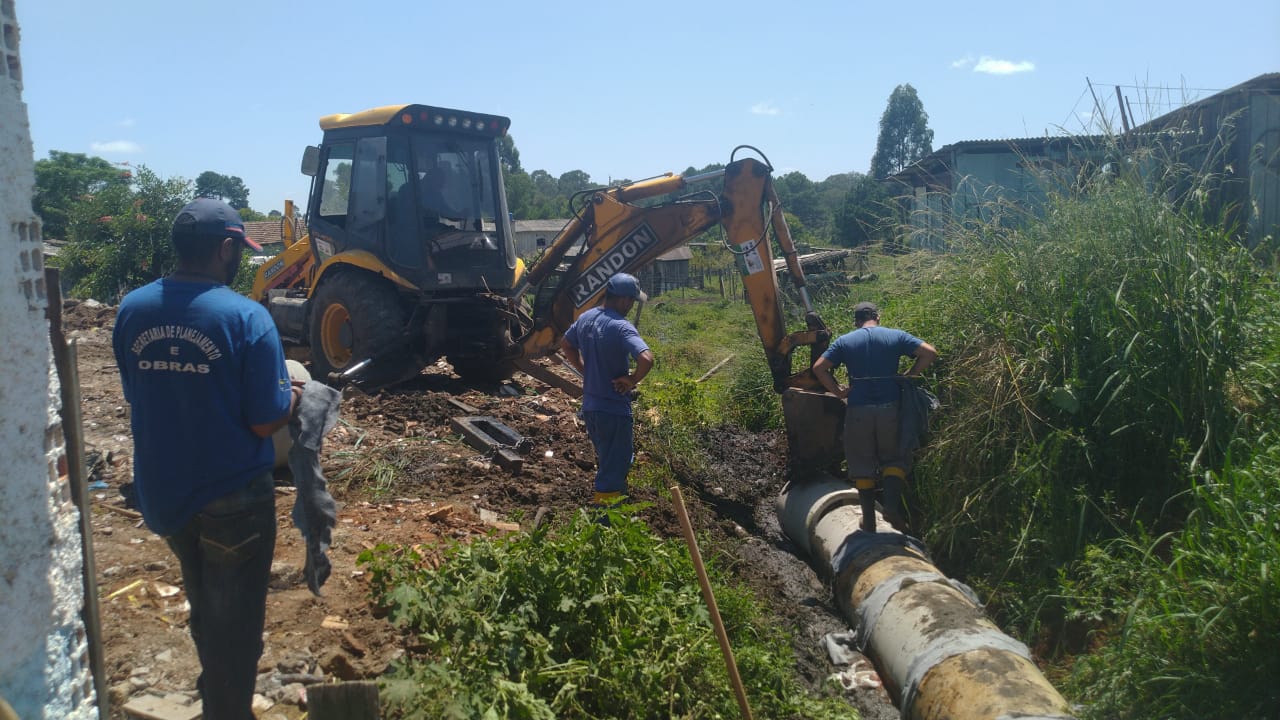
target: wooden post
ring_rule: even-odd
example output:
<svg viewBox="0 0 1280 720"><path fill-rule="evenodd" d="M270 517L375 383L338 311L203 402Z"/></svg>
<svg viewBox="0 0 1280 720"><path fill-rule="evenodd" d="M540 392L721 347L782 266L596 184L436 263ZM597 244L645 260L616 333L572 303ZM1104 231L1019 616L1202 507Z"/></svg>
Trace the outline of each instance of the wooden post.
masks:
<svg viewBox="0 0 1280 720"><path fill-rule="evenodd" d="M64 437L70 495L80 514L79 527L82 539L83 591L84 604L81 613L87 637L90 670L92 675L100 720L106 720L110 716L102 639L95 561L92 540L92 511L84 462L83 434L76 348L66 342L62 326L62 300L58 268L45 268L45 282L48 305L47 316L50 323L50 339L61 392L61 422Z"/></svg>
<svg viewBox="0 0 1280 720"><path fill-rule="evenodd" d="M377 684L371 681L358 681L333 684L315 684L307 687L308 720L380 720L380 710Z"/></svg>
<svg viewBox="0 0 1280 720"><path fill-rule="evenodd" d="M751 720L752 716L735 660L701 556L698 546L679 486L674 486L670 489L684 536L688 545L697 576L725 662L733 689L743 716L746 720ZM311 720L320 720L314 716Z"/></svg>

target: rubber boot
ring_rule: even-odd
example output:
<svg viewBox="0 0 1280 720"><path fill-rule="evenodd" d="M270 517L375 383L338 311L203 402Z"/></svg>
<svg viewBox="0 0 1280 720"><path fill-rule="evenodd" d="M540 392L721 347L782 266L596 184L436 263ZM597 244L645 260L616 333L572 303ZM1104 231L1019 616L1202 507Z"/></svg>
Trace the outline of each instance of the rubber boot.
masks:
<svg viewBox="0 0 1280 720"><path fill-rule="evenodd" d="M861 529L867 532L876 533L876 518L875 514L877 482L872 478L855 478L854 486L858 493L862 516Z"/></svg>

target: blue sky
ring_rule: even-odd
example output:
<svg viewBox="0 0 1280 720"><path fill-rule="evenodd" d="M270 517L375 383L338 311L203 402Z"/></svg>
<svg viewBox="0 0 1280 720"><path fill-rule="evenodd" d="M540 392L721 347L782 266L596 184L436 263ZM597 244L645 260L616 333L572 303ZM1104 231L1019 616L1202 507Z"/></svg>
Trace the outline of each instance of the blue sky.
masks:
<svg viewBox="0 0 1280 720"><path fill-rule="evenodd" d="M744 143L760 148L780 172L799 170L815 181L836 173L868 170L887 98L899 83L915 86L935 134L934 149L955 141L1085 132L1094 113L1086 78L1091 78L1105 114L1117 123L1115 86L1119 84L1139 121L1262 74L1280 71L1280 3L1275 0L1112 2L859 3L854 0L771 2L563 2L556 0L465 2L350 0L185 2L181 0L17 0L24 88L37 160L54 150L87 153L192 180L206 169L244 179L253 208L266 212L289 198L303 204L308 183L298 171L303 146L318 143L320 115L414 102L506 115L525 170L584 170L598 183L727 161L731 148Z"/></svg>

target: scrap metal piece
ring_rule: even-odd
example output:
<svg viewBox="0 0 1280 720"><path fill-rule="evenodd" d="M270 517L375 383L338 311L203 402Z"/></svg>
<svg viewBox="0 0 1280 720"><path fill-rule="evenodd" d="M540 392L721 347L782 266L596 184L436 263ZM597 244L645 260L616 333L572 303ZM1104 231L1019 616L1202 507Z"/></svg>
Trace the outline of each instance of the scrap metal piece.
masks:
<svg viewBox="0 0 1280 720"><path fill-rule="evenodd" d="M526 451L532 446L531 442L495 418L487 416L452 417L451 422L453 429L462 434L468 445L483 452L492 453L495 461L500 467L517 476L522 470L523 457L515 451Z"/></svg>

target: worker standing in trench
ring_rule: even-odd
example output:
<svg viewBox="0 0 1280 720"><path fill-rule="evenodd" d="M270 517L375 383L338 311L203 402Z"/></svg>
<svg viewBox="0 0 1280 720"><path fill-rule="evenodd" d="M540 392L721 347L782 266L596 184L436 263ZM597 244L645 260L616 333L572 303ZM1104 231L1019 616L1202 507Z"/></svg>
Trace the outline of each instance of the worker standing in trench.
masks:
<svg viewBox="0 0 1280 720"><path fill-rule="evenodd" d="M262 250L246 237L239 213L220 201L203 198L186 205L175 220L171 237L179 267L170 275L129 293L119 306L112 345L131 412L135 454L134 483L146 526L164 538L178 559L190 608L189 627L203 670L197 683L206 720L251 720L257 665L262 653L266 599L276 534L272 433L289 422L303 388L291 382L278 333L264 307L229 289L246 247Z"/></svg>
<svg viewBox="0 0 1280 720"><path fill-rule="evenodd" d="M626 478L634 456L633 420L631 407L634 389L654 365L654 356L636 329L626 318L636 301L648 300L635 277L626 273L616 273L607 280L604 305L583 312L564 334L560 348L567 361L583 375L583 416L587 431L597 454L597 471L594 482L594 504L600 506L612 505L625 499L627 488ZM636 361L634 371L629 370L632 358Z"/></svg>
<svg viewBox="0 0 1280 720"><path fill-rule="evenodd" d="M936 359L938 353L932 345L902 330L880 326L878 306L864 300L854 307L855 330L836 339L813 365L813 372L827 391L845 400L847 405L844 439L848 478L858 491L862 510L862 530L876 532L875 491L881 488L883 514L893 527L901 529L905 520L902 508L902 496L911 455L899 441L899 413L903 378L919 377ZM832 371L841 364L846 367L850 383L847 388L841 388ZM904 375L898 376L899 359L913 356L914 362Z"/></svg>

